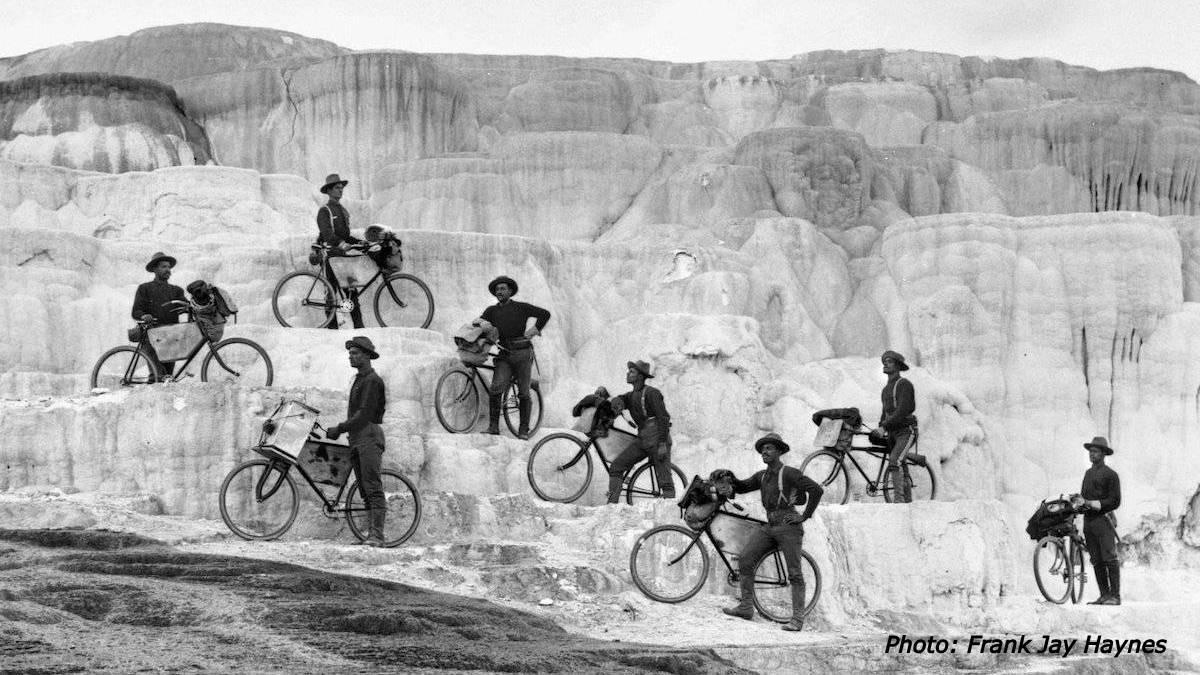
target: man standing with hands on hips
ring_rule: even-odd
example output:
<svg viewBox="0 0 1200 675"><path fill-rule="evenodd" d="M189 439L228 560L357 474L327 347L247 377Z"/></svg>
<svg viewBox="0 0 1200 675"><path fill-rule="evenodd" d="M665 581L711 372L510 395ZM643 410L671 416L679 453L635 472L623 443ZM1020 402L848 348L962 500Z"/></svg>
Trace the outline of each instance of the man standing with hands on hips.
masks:
<svg viewBox="0 0 1200 675"><path fill-rule="evenodd" d="M519 415L518 438L526 441L530 435L529 426L531 411L530 390L534 357L532 338L540 335L551 316L549 311L531 304L512 300L518 289L517 283L510 277L500 276L488 283L488 290L497 299L497 303L486 308L480 317L489 322L497 329L502 350L494 359L494 372L489 393L489 424L486 434L499 435L499 420L503 398L515 376L518 388ZM535 318L535 326L527 327L529 318Z"/></svg>
<svg viewBox="0 0 1200 675"><path fill-rule="evenodd" d="M358 371L350 388L347 420L327 429L327 436L334 441L344 432L348 432L353 468L368 511L368 537L362 544L375 547L384 547L384 531L387 509L381 474L382 457L385 447L381 425L386 406L386 390L382 379L373 369L370 362L379 357L370 339L363 336L357 336L345 343L350 365Z"/></svg>

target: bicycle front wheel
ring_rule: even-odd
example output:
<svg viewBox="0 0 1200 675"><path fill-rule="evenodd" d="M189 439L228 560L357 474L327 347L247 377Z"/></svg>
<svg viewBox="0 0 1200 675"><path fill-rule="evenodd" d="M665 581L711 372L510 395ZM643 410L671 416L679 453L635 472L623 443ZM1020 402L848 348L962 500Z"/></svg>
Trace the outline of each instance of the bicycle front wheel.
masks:
<svg viewBox="0 0 1200 675"><path fill-rule="evenodd" d="M592 480L593 464L586 444L569 433L553 433L539 440L530 453L527 465L527 475L531 487L537 496L546 501L566 503L574 502L584 494Z"/></svg>
<svg viewBox="0 0 1200 675"><path fill-rule="evenodd" d="M290 528L298 513L299 499L288 465L264 459L255 459L247 461L236 467L226 476L219 490L219 508L223 521L235 535L248 540L275 540Z"/></svg>
<svg viewBox="0 0 1200 675"><path fill-rule="evenodd" d="M803 461L800 468L804 474L819 484L824 490L821 503L832 504L847 504L850 495L849 486L849 476L839 453L826 450L821 450L808 455Z"/></svg>
<svg viewBox="0 0 1200 675"><path fill-rule="evenodd" d="M94 365L91 375L90 384L92 389L103 388L112 390L123 387L153 383L161 379L161 374L158 364L145 352L136 347L124 345L111 349L103 354Z"/></svg>
<svg viewBox="0 0 1200 675"><path fill-rule="evenodd" d="M273 365L265 350L258 344L246 338L235 337L226 339L212 346L201 364L201 380L205 382L233 382L244 385L255 386L270 386L273 380Z"/></svg>
<svg viewBox="0 0 1200 675"><path fill-rule="evenodd" d="M474 427L479 419L481 407L481 398L471 371L454 369L442 375L438 382L435 392L435 411L441 425L450 433L467 433Z"/></svg>
<svg viewBox="0 0 1200 675"><path fill-rule="evenodd" d="M394 273L385 277L377 289L374 299L374 312L380 326L426 328L430 325L434 312L434 302L431 292L425 283L416 277L405 273Z"/></svg>
<svg viewBox="0 0 1200 675"><path fill-rule="evenodd" d="M1086 569L1084 559L1084 550L1083 541L1073 538L1067 547L1069 551L1071 599L1074 604L1082 603L1086 580Z"/></svg>
<svg viewBox="0 0 1200 675"><path fill-rule="evenodd" d="M931 467L927 464L922 466L906 459L903 464L900 473L908 483L911 501L933 500L936 494L936 480ZM895 487L892 477L896 474L885 470L882 485L882 491L886 502L891 503L895 501Z"/></svg>
<svg viewBox="0 0 1200 675"><path fill-rule="evenodd" d="M422 505L418 491L410 480L395 470L385 469L381 473L384 494L387 506L387 514L385 524L384 546L388 548L398 546L413 536L419 525L422 514ZM356 481L348 487L346 502L346 519L352 533L360 540L365 540L369 532L369 510L366 505L359 485Z"/></svg>
<svg viewBox="0 0 1200 675"><path fill-rule="evenodd" d="M1040 539L1034 553L1033 568L1038 588L1045 599L1056 604L1063 604L1071 592L1072 569L1063 540L1055 536L1047 536Z"/></svg>
<svg viewBox="0 0 1200 675"><path fill-rule="evenodd" d="M323 328L333 319L337 300L333 287L328 281L311 272L297 271L284 276L277 284L272 295L272 310L279 323L285 327L298 327Z"/></svg>
<svg viewBox="0 0 1200 675"><path fill-rule="evenodd" d="M657 471L651 463L645 462L635 470L626 487L626 498L627 504L634 504L636 500L664 498L657 477ZM681 496L688 483L681 469L672 463L670 469L675 494L675 498Z"/></svg>
<svg viewBox="0 0 1200 675"><path fill-rule="evenodd" d="M699 539L702 534L677 525L662 525L641 534L634 544L630 556L630 572L636 586L649 598L664 603L678 603L693 597L701 590L708 576L709 560L705 547Z"/></svg>
<svg viewBox="0 0 1200 675"><path fill-rule="evenodd" d="M780 623L786 623L791 620L793 613L790 579L784 555L777 549L763 555L756 564L754 570L754 604L760 614L767 619ZM804 582L804 615L810 613L818 601L821 591L821 578L819 568L807 551L800 550L801 575Z"/></svg>
<svg viewBox="0 0 1200 675"><path fill-rule="evenodd" d="M503 416L506 426L515 437L519 431L519 387L513 382L506 394L502 408ZM530 403L530 419L529 434L534 433L540 426L542 418L542 397L539 389L531 386L529 395Z"/></svg>

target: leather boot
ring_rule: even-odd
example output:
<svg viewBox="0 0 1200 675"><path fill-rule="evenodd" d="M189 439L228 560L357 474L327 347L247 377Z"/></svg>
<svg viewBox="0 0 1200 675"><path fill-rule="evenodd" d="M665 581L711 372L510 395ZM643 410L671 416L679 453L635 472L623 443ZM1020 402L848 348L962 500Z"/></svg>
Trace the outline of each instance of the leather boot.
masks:
<svg viewBox="0 0 1200 675"><path fill-rule="evenodd" d="M896 485L897 499L899 503L912 503L911 488L911 475L906 465L901 467L898 476L899 480Z"/></svg>
<svg viewBox="0 0 1200 675"><path fill-rule="evenodd" d="M660 494L660 498L665 499L675 499L676 495L674 483L669 461L664 461L655 467L655 474Z"/></svg>
<svg viewBox="0 0 1200 675"><path fill-rule="evenodd" d="M387 509L373 509L368 512L369 520L369 534L365 544L374 547L385 547L384 530L387 513Z"/></svg>
<svg viewBox="0 0 1200 675"><path fill-rule="evenodd" d="M610 476L607 494L607 504L615 504L619 502L620 496L624 486L624 482L621 476Z"/></svg>
<svg viewBox="0 0 1200 675"><path fill-rule="evenodd" d="M529 429L529 425L531 414L531 399L527 396L518 400L519 408L519 421L517 437L522 440L528 440L530 434Z"/></svg>
<svg viewBox="0 0 1200 675"><path fill-rule="evenodd" d="M791 591L792 607L792 617L790 622L782 626L782 630L787 631L795 632L803 630L804 625L805 593L805 585L802 579L799 583L791 583L789 587Z"/></svg>
<svg viewBox="0 0 1200 675"><path fill-rule="evenodd" d="M1097 604L1112 605L1121 605L1120 590L1120 570L1118 561L1111 563L1106 563L1108 578L1109 593L1107 599Z"/></svg>
<svg viewBox="0 0 1200 675"><path fill-rule="evenodd" d="M501 396L497 395L489 395L489 425L486 432L487 434L496 435L500 435L499 425L499 421L501 410Z"/></svg>
<svg viewBox="0 0 1200 675"><path fill-rule="evenodd" d="M368 509L365 516L367 525L367 530L368 536L364 539L359 539L353 542L352 545L360 546L363 545L367 545L370 539L371 526L373 522L373 510Z"/></svg>
<svg viewBox="0 0 1200 675"><path fill-rule="evenodd" d="M741 573L739 580L739 601L736 606L729 608L721 608L724 614L747 620L753 620L755 609L753 605L753 570Z"/></svg>
<svg viewBox="0 0 1200 675"><path fill-rule="evenodd" d="M1086 604L1094 605L1105 604L1110 595L1110 586L1107 574L1107 567L1102 563L1093 563L1093 569L1097 586L1100 592L1099 597L1095 600Z"/></svg>

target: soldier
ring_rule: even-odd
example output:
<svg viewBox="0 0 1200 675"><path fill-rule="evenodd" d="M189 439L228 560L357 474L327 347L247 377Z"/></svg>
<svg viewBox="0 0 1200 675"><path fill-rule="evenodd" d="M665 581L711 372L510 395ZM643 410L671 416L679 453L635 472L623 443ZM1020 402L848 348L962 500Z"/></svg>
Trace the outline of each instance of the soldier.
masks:
<svg viewBox="0 0 1200 675"><path fill-rule="evenodd" d="M178 306L171 303L180 302L187 306L183 288L167 283L177 262L175 258L162 252L156 252L146 266L145 270L155 275L153 280L140 284L136 291L131 314L135 320L152 321L157 325L177 324L179 320L178 310L173 308ZM173 374L175 363L162 363L151 345L147 344L151 357L157 363L164 378Z"/></svg>
<svg viewBox="0 0 1200 675"><path fill-rule="evenodd" d="M382 458L385 446L381 425L386 406L386 390L382 380L369 363L379 357L370 339L363 336L357 336L345 343L350 365L358 371L350 389L347 419L327 430L327 437L335 441L343 432L348 432L353 466L368 512L368 537L362 544L375 547L385 546L384 531L387 509L381 474Z"/></svg>
<svg viewBox="0 0 1200 675"><path fill-rule="evenodd" d="M508 276L500 276L488 283L488 290L497 299L497 303L486 308L480 317L490 323L498 330L499 344L504 350L494 358L494 372L489 393L489 426L486 433L498 436L502 399L515 376L518 388L519 415L518 438L526 441L530 435L529 426L531 411L530 390L534 357L532 338L540 335L551 316L549 311L531 304L512 300L518 289L517 283ZM535 326L527 327L529 318L535 319Z"/></svg>
<svg viewBox="0 0 1200 675"><path fill-rule="evenodd" d="M653 378L650 366L647 362L639 360L627 362L626 382L633 387L631 391L613 398L610 403L613 414L618 415L624 410L628 410L639 430L638 440L621 453L610 466L607 500L611 505L617 503L621 490L624 476L632 466L642 459L648 457L653 465L662 499L673 499L675 494L670 457L672 443L670 435L670 415L666 409L662 393L659 389L646 385L646 380Z"/></svg>
<svg viewBox="0 0 1200 675"><path fill-rule="evenodd" d="M1114 511L1120 506L1121 496L1119 475L1105 464L1105 458L1114 452L1104 437L1094 437L1093 441L1084 444L1092 465L1085 473L1076 504L1085 509L1083 531L1085 542L1100 592L1099 598L1087 604L1106 605L1120 605L1120 566L1116 551L1117 537Z"/></svg>
<svg viewBox="0 0 1200 675"><path fill-rule="evenodd" d="M790 451L790 447L778 434L769 433L756 441L755 447L766 467L745 480L734 479L730 485L732 492L740 494L759 490L768 521L768 527L754 531L739 559L740 598L736 607L722 609L725 614L749 620L754 616L753 596L754 566L764 554L776 547L783 553L787 567L792 599L792 620L781 628L787 631L803 630L806 588L802 570L803 523L812 517L824 490L796 468L784 465L780 457ZM797 505L806 505L803 515L796 512Z"/></svg>
<svg viewBox="0 0 1200 675"><path fill-rule="evenodd" d="M878 429L872 433L872 441L881 441L889 448L888 467L891 482L895 489L895 500L898 504L911 502L911 482L907 467L903 467L903 459L914 447L918 435L917 420L914 414L915 408L915 392L912 383L899 374L908 369L904 356L888 349L881 356L883 371L889 378L881 393L882 413Z"/></svg>
<svg viewBox="0 0 1200 675"><path fill-rule="evenodd" d="M348 251L354 246L363 244L362 240L352 236L350 231L349 214L340 202L348 180L342 180L337 173L328 175L320 191L328 196L328 202L318 210L316 218L319 232L318 243L328 246L328 256L325 262L325 274L336 294L342 287L334 273L329 257L337 257L346 256ZM350 314L354 328L363 328L362 314L357 292L351 288L347 288L347 296L352 304ZM339 325L335 314L326 328L337 329Z"/></svg>

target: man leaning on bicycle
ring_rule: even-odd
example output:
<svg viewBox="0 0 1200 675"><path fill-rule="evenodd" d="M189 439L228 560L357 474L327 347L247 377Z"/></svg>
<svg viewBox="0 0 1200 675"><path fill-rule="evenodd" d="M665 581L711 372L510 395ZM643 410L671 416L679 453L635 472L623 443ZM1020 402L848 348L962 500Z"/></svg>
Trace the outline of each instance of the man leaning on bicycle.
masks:
<svg viewBox="0 0 1200 675"><path fill-rule="evenodd" d="M787 631L803 630L805 599L805 583L802 572L800 554L803 542L803 523L811 517L823 495L823 489L796 468L784 465L780 458L791 449L778 434L769 433L756 441L755 447L766 467L745 480L739 480L730 472L726 473L732 480L716 482L718 489L727 497L759 490L769 525L754 532L739 558L739 603L734 607L721 610L726 614L749 620L754 616L753 594L755 562L765 553L776 547L783 553L787 567L792 599L792 620L782 627ZM802 515L795 510L797 505L806 505Z"/></svg>

